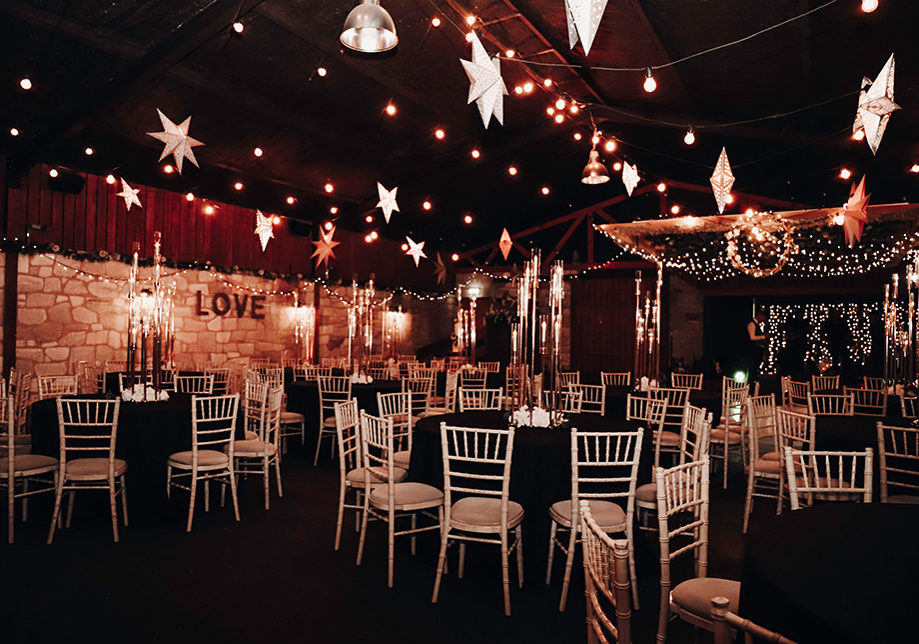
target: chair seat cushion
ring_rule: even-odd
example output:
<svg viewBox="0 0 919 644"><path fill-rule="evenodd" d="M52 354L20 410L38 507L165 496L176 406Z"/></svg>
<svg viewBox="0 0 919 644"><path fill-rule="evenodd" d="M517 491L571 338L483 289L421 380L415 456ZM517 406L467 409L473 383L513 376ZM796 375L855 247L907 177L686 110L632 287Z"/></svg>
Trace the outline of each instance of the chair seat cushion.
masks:
<svg viewBox="0 0 919 644"><path fill-rule="evenodd" d="M353 487L364 487L365 481L365 468L356 468L346 473L346 481ZM370 469L370 479L371 485L380 484L385 482L385 468L378 468L374 467ZM393 477L397 483L405 479L408 471L400 467L394 467Z"/></svg>
<svg viewBox="0 0 919 644"><path fill-rule="evenodd" d="M681 444L681 437L679 433L666 430L660 432L660 441L661 445L675 446ZM655 431L655 438L657 434Z"/></svg>
<svg viewBox="0 0 919 644"><path fill-rule="evenodd" d="M909 495L893 495L888 497L887 503L900 504L919 504L919 496Z"/></svg>
<svg viewBox="0 0 919 644"><path fill-rule="evenodd" d="M450 521L450 525L460 530L475 532L486 532L490 533L499 532L501 528L501 502L499 498L473 496L461 499L452 505ZM513 528L521 522L524 516L523 507L518 503L508 500L507 525L508 529Z"/></svg>
<svg viewBox="0 0 919 644"><path fill-rule="evenodd" d="M710 441L712 442L725 443L725 431L722 429L712 429L710 433ZM727 432L728 437L727 442L730 444L740 444L742 441L742 434L732 431Z"/></svg>
<svg viewBox="0 0 919 644"><path fill-rule="evenodd" d="M108 475L109 462L108 458L80 458L66 461L65 471L67 479L86 480L106 479ZM114 476L118 477L125 473L127 468L126 462L120 459L114 459Z"/></svg>
<svg viewBox="0 0 919 644"><path fill-rule="evenodd" d="M208 449L208 450L198 450L198 464L199 468L214 469L222 467L228 467L229 462L228 456L222 452ZM193 451L190 450L174 453L169 457L168 462L171 465L188 469L192 467L193 463Z"/></svg>
<svg viewBox="0 0 919 644"><path fill-rule="evenodd" d="M22 454L17 452L17 456L15 457L14 476L27 476L50 471L57 468L59 463L58 459L48 456L33 454ZM9 466L9 459L5 457L0 459L0 472L5 476Z"/></svg>
<svg viewBox="0 0 919 644"><path fill-rule="evenodd" d="M782 465L780 461L761 458L753 462L753 468L755 473L773 474L777 476L781 473Z"/></svg>
<svg viewBox="0 0 919 644"><path fill-rule="evenodd" d="M765 460L773 460L777 461L781 460L781 454L776 451L772 451L774 452L769 452L762 455L761 454L761 458Z"/></svg>
<svg viewBox="0 0 919 644"><path fill-rule="evenodd" d="M626 512L616 503L599 499L589 499L589 505L592 516L596 522L604 532L617 532L625 530L627 526L627 519ZM550 508L550 517L556 522L566 527L571 527L571 500L567 499L553 504Z"/></svg>
<svg viewBox="0 0 919 644"><path fill-rule="evenodd" d="M325 418L322 424L324 428L328 427L332 428L336 428L336 421L334 417L334 416L326 418Z"/></svg>
<svg viewBox="0 0 919 644"><path fill-rule="evenodd" d="M410 510L434 507L441 505L444 499L444 495L442 491L432 486L415 482L397 483L394 487L394 498L393 509L398 510ZM374 488L370 494L370 502L376 507L382 509L389 509L389 501L388 486L381 485Z"/></svg>
<svg viewBox="0 0 919 644"><path fill-rule="evenodd" d="M257 439L254 440L248 439L240 441L234 441L234 454L238 457L255 457L264 456L266 452L270 456L277 454L277 446L271 443L267 443ZM223 451L227 452L230 447L225 447Z"/></svg>
<svg viewBox="0 0 919 644"><path fill-rule="evenodd" d="M684 610L708 620L711 613L711 599L717 597L726 597L729 601L728 610L735 613L738 609L741 586L739 581L717 578L695 578L682 582L671 590L671 603Z"/></svg>
<svg viewBox="0 0 919 644"><path fill-rule="evenodd" d="M248 430L249 429L245 430L245 440L258 440L259 436L259 435L256 431Z"/></svg>
<svg viewBox="0 0 919 644"><path fill-rule="evenodd" d="M434 407L427 410L419 414L419 418L425 418L439 415L443 415L449 412L445 407L443 408L438 408Z"/></svg>
<svg viewBox="0 0 919 644"><path fill-rule="evenodd" d="M411 451L409 450L402 450L400 451L393 451L393 457L394 465L401 468L408 469L410 463Z"/></svg>
<svg viewBox="0 0 919 644"><path fill-rule="evenodd" d="M305 423L305 419L304 415L296 412L285 411L281 411L280 416L280 420L281 424Z"/></svg>
<svg viewBox="0 0 919 644"><path fill-rule="evenodd" d="M636 502L640 501L647 504L652 504L656 505L656 483L648 483L637 487L635 494Z"/></svg>

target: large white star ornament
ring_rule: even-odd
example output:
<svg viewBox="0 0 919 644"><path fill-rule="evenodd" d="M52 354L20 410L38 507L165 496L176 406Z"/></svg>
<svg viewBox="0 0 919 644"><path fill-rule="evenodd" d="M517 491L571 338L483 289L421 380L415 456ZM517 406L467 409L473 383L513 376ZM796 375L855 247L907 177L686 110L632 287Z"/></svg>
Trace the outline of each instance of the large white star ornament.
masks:
<svg viewBox="0 0 919 644"><path fill-rule="evenodd" d="M500 62L498 58L491 59L476 35L472 31L472 61L460 59L471 85L470 86L467 103L476 102L485 127L487 128L492 114L503 126L503 96L509 94L500 74Z"/></svg>
<svg viewBox="0 0 919 644"><path fill-rule="evenodd" d="M261 212L257 210L256 215L256 226L254 234L258 235L260 241L262 252L266 250L267 244L270 239L274 238L272 218L264 216Z"/></svg>
<svg viewBox="0 0 919 644"><path fill-rule="evenodd" d="M607 5L607 0L565 0L570 48L574 48L579 38L583 47L585 55L588 55L599 26L600 21Z"/></svg>
<svg viewBox="0 0 919 644"><path fill-rule="evenodd" d="M205 144L188 136L191 117L186 118L181 124L176 125L158 109L157 110L164 132L148 132L147 134L164 143L165 146L159 160L161 161L169 155L173 155L177 172L181 175L183 167L183 161L186 157L195 167L199 167L192 148Z"/></svg>
<svg viewBox="0 0 919 644"><path fill-rule="evenodd" d="M332 240L336 229L333 225L328 232L320 229L321 240L312 242L316 247L310 258L318 256L317 263L317 269L324 261L328 267L329 257L336 259L333 248L341 243Z"/></svg>
<svg viewBox="0 0 919 644"><path fill-rule="evenodd" d="M867 78L863 78L856 118L853 124L853 134L863 130L867 142L872 152L876 154L892 112L900 108L894 101L894 55L892 54L873 83ZM865 86L870 86L866 91Z"/></svg>
<svg viewBox="0 0 919 644"><path fill-rule="evenodd" d="M629 196L631 196L634 189L640 181L636 165L631 165L627 162L623 162L622 169L622 180Z"/></svg>
<svg viewBox="0 0 919 644"><path fill-rule="evenodd" d="M122 177L121 181L122 185L122 192L118 193L117 196L122 197L125 202L126 210L130 210L133 204L139 207L143 207L137 195L140 191L140 189L133 189Z"/></svg>
<svg viewBox="0 0 919 644"><path fill-rule="evenodd" d="M426 242L423 241L419 243L414 242L410 237L405 237L409 245L409 249L405 253L413 258L417 268L422 257L427 258L426 254L423 252L423 248Z"/></svg>
<svg viewBox="0 0 919 644"><path fill-rule="evenodd" d="M710 179L714 195L719 209L719 213L723 213L729 195L734 182L734 178L726 152L724 147L721 152L713 174Z"/></svg>
<svg viewBox="0 0 919 644"><path fill-rule="evenodd" d="M387 225L390 221L391 216L394 211L398 212L400 211L396 200L396 194L399 187L395 187L389 192L381 183L377 182L379 201L376 207L380 207L382 209Z"/></svg>

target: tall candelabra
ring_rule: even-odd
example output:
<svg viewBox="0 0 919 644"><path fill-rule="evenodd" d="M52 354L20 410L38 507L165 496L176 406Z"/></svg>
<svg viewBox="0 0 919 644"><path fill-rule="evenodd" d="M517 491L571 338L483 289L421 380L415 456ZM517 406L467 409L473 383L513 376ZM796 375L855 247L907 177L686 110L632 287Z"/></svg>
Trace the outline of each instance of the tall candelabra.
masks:
<svg viewBox="0 0 919 644"><path fill-rule="evenodd" d="M348 365L354 368L355 373L359 373L365 369L367 361L372 354L373 342L373 300L375 296L374 276L372 273L365 287L359 287L355 275L352 285L352 298L349 310Z"/></svg>
<svg viewBox="0 0 919 644"><path fill-rule="evenodd" d="M635 286L635 349L633 375L637 382L648 382L654 380L659 380L660 370L660 313L662 274L662 264L658 263L656 279L653 288L653 294L650 288L642 289L642 276L640 271L636 271Z"/></svg>
<svg viewBox="0 0 919 644"><path fill-rule="evenodd" d="M170 289L164 286L162 277L161 232L154 232L154 246L152 288L139 289L139 244L135 243L129 282L128 303L127 382L132 389L136 383L144 384L141 400L147 400L146 384L152 385L155 400L163 387L162 370L164 362L172 363L172 350L174 334L173 304L174 284Z"/></svg>
<svg viewBox="0 0 919 644"><path fill-rule="evenodd" d="M315 307L301 304L299 292L295 290L294 297L295 346L296 348L295 354L300 362L308 364L313 364L315 324Z"/></svg>
<svg viewBox="0 0 919 644"><path fill-rule="evenodd" d="M885 351L884 368L884 378L889 383L911 384L916 382L917 372L917 360L919 360L919 327L917 293L919 289L919 256L915 256L912 262L906 265L905 288L901 289L899 275L894 274L889 285L885 285L884 304Z"/></svg>
<svg viewBox="0 0 919 644"><path fill-rule="evenodd" d="M479 293L479 287L469 286L466 293L468 304L464 309L462 287L457 287L457 315L454 326L454 334L456 338L456 345L458 353L470 364L474 365L476 361L476 351L477 335L476 330L477 300Z"/></svg>

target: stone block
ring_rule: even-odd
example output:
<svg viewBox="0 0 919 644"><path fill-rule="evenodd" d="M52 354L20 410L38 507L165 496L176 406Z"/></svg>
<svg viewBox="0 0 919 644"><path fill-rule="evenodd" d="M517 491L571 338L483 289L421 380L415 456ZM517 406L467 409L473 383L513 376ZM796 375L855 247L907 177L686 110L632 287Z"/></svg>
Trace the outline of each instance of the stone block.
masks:
<svg viewBox="0 0 919 644"><path fill-rule="evenodd" d="M44 356L43 350L38 348L25 348L17 345L16 354L18 364L21 360L38 361L43 360Z"/></svg>
<svg viewBox="0 0 919 644"><path fill-rule="evenodd" d="M46 278L51 276L53 273L52 267L44 266L38 269L38 276L42 278Z"/></svg>
<svg viewBox="0 0 919 644"><path fill-rule="evenodd" d="M68 368L68 364L58 362L54 363L44 363L38 362L34 364L33 370L36 377L47 376L67 375Z"/></svg>
<svg viewBox="0 0 919 644"><path fill-rule="evenodd" d="M98 281L87 283L86 287L89 293L93 296L101 299L108 300L121 296L120 287L113 283Z"/></svg>
<svg viewBox="0 0 919 644"><path fill-rule="evenodd" d="M66 347L51 347L46 349L45 348L45 353L50 361L55 362L66 362L70 356L70 348Z"/></svg>
<svg viewBox="0 0 919 644"><path fill-rule="evenodd" d="M96 348L92 346L87 346L75 346L71 348L71 361L75 363L81 361L89 363L91 365L95 363L96 357Z"/></svg>
<svg viewBox="0 0 919 644"><path fill-rule="evenodd" d="M212 319L208 322L206 326L209 331L218 331L222 330L223 326L223 318L217 318Z"/></svg>
<svg viewBox="0 0 919 644"><path fill-rule="evenodd" d="M94 330L86 334L85 342L89 345L107 344L108 332L103 330ZM99 326L101 329L101 325L92 325L95 326Z"/></svg>
<svg viewBox="0 0 919 644"><path fill-rule="evenodd" d="M255 330L259 327L259 321L249 318L241 318L237 320L237 325L239 329L248 331Z"/></svg>
<svg viewBox="0 0 919 644"><path fill-rule="evenodd" d="M18 288L20 293L41 292L45 290L44 287L45 280L35 276L20 274L18 280Z"/></svg>
<svg viewBox="0 0 919 644"><path fill-rule="evenodd" d="M50 277L44 280L44 291L51 293L58 293L62 292L62 282L60 278L56 277ZM68 284L70 281L68 279Z"/></svg>
<svg viewBox="0 0 919 644"><path fill-rule="evenodd" d="M86 344L87 337L87 333L82 331L72 331L63 335L58 341L61 346L74 347Z"/></svg>
<svg viewBox="0 0 919 644"><path fill-rule="evenodd" d="M29 308L49 308L53 306L55 302L55 297L53 294L39 293L31 293L26 296L25 306Z"/></svg>
<svg viewBox="0 0 919 644"><path fill-rule="evenodd" d="M86 297L77 296L73 295L70 299L72 306L83 306L86 300Z"/></svg>
<svg viewBox="0 0 919 644"><path fill-rule="evenodd" d="M229 342L231 337L231 333L227 331L221 331L216 334L216 342L223 345Z"/></svg>
<svg viewBox="0 0 919 644"><path fill-rule="evenodd" d="M58 340L64 333L64 326L51 323L48 323L29 328L28 337L33 340L39 345L47 344ZM24 335L26 333L24 329Z"/></svg>
<svg viewBox="0 0 919 644"><path fill-rule="evenodd" d="M108 346L114 349L121 349L126 335L116 331L108 331Z"/></svg>
<svg viewBox="0 0 919 644"><path fill-rule="evenodd" d="M21 325L39 325L45 323L48 319L48 315L44 309L21 308L17 313L18 323Z"/></svg>
<svg viewBox="0 0 919 644"><path fill-rule="evenodd" d="M86 324L90 324L97 323L99 320L98 314L84 307L77 307L73 309L72 314L74 321Z"/></svg>

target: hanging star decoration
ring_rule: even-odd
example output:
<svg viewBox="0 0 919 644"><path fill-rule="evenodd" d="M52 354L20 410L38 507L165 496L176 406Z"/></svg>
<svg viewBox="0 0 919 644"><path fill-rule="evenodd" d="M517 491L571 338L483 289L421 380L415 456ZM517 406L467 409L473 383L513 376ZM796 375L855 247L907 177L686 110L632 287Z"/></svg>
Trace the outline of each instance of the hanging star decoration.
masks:
<svg viewBox="0 0 919 644"><path fill-rule="evenodd" d="M850 248L854 246L855 242L860 241L864 227L867 221L867 215L866 208L869 196L865 194L865 177L863 176L857 187L853 184L848 200L839 213L834 217L834 221L840 220L844 230L846 242Z"/></svg>
<svg viewBox="0 0 919 644"><path fill-rule="evenodd" d="M504 228L499 241L498 246L503 256L504 260L508 260L509 253L513 245L512 239L507 229Z"/></svg>
<svg viewBox="0 0 919 644"><path fill-rule="evenodd" d="M599 24L607 5L607 0L565 0L570 49L573 49L579 38L583 47L585 56L589 54L590 48L597 32Z"/></svg>
<svg viewBox="0 0 919 644"><path fill-rule="evenodd" d="M892 54L873 83L867 78L863 78L857 112L852 130L854 134L860 131L864 132L866 140L872 152L876 154L892 112L901 108L893 101L894 95L894 55Z"/></svg>
<svg viewBox="0 0 919 644"><path fill-rule="evenodd" d="M435 271L435 275L437 279L437 284L441 286L444 282L446 277L446 268L439 252L436 253Z"/></svg>
<svg viewBox="0 0 919 644"><path fill-rule="evenodd" d="M417 268L422 257L427 258L426 254L422 251L425 243L424 241L418 243L414 242L410 237L406 236L406 239L409 245L409 249L405 253L413 258Z"/></svg>
<svg viewBox="0 0 919 644"><path fill-rule="evenodd" d="M734 182L734 178L726 152L723 147L710 180L715 198L719 209L719 213L723 213L729 195Z"/></svg>
<svg viewBox="0 0 919 644"><path fill-rule="evenodd" d="M139 207L143 207L137 195L140 191L140 189L133 189L122 177L121 181L122 185L122 192L118 193L117 196L122 197L125 202L126 210L130 210L133 204Z"/></svg>
<svg viewBox="0 0 919 644"><path fill-rule="evenodd" d="M634 189L640 181L636 165L631 165L627 162L623 162L622 167L622 180L629 196L631 196Z"/></svg>
<svg viewBox="0 0 919 644"><path fill-rule="evenodd" d="M324 261L328 267L329 257L336 259L333 248L341 243L333 240L333 238L336 228L333 226L327 231L320 229L321 240L312 242L316 247L311 257L318 257L316 266L319 267Z"/></svg>
<svg viewBox="0 0 919 644"><path fill-rule="evenodd" d="M186 158L197 167L199 167L192 148L205 144L188 136L191 117L186 118L179 126L175 124L158 109L157 110L164 132L148 132L147 134L164 143L165 146L159 160L161 161L169 155L173 155L177 172L181 175L183 167L183 160Z"/></svg>
<svg viewBox="0 0 919 644"><path fill-rule="evenodd" d="M379 197L379 201L376 206L382 209L387 225L390 221L391 216L394 211L398 212L400 211L396 200L396 194L399 187L395 187L389 192L381 183L377 182Z"/></svg>
<svg viewBox="0 0 919 644"><path fill-rule="evenodd" d="M500 73L500 62L498 58L490 58L476 34L472 31L472 61L460 59L470 82L467 104L476 101L484 125L487 130L492 114L503 126L503 96L509 94Z"/></svg>
<svg viewBox="0 0 919 644"><path fill-rule="evenodd" d="M254 234L258 235L263 253L265 251L269 240L274 238L272 218L264 216L258 209L256 212L256 226Z"/></svg>

